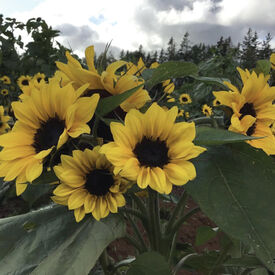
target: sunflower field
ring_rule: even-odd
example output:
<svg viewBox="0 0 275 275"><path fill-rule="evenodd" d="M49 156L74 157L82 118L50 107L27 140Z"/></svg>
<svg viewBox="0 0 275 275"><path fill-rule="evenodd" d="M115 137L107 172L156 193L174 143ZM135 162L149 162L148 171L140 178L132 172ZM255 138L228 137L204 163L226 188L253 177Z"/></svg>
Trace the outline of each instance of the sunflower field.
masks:
<svg viewBox="0 0 275 275"><path fill-rule="evenodd" d="M0 181L0 274L18 274L119 275L236 274L269 275L275 272L275 119L275 88L274 83L275 53L269 53L268 58L256 60L253 67L245 67L232 57L232 52L223 59L218 55L198 63L184 58L180 60L149 60L134 54L116 59L108 53L109 43L101 56L96 56L94 46L87 45L84 59L80 58L55 40L59 33L40 18L29 19L26 24L0 15ZM19 32L28 33L30 41L25 45ZM198 219L204 219L199 225L195 224Z"/></svg>

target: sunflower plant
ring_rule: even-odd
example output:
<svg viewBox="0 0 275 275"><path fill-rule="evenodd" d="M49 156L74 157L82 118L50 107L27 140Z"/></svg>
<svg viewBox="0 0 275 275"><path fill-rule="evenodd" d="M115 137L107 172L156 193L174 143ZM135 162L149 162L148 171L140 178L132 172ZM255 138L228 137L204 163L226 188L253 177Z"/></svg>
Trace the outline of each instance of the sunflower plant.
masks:
<svg viewBox="0 0 275 275"><path fill-rule="evenodd" d="M57 69L53 77L47 80L42 72L32 77L22 75L17 81L23 93L11 105L14 115L14 119L7 116L3 107L1 111L0 160L0 175L3 179L0 194L1 203L5 203L13 192L28 202L29 209L22 214L0 219L0 241L1 274L68 274L180 274L185 271L207 274L245 274L274 271L275 246L274 241L275 216L274 211L275 203L274 166L275 140L271 128L275 120L275 87L270 86L267 67L259 66L253 71L239 69L241 84L202 75L197 66L191 63L170 61L162 64L153 64L147 69L141 58L137 64L120 60L98 67L94 64L94 46L89 46L85 52L87 66L83 65L67 51L67 61L56 63ZM195 216L204 212L216 225L198 228L194 244L182 240L182 230ZM121 258L113 252L122 240L126 241L129 253L127 258ZM211 251L197 248L213 238L219 239L219 247ZM270 67L270 62L266 60L263 64Z"/></svg>

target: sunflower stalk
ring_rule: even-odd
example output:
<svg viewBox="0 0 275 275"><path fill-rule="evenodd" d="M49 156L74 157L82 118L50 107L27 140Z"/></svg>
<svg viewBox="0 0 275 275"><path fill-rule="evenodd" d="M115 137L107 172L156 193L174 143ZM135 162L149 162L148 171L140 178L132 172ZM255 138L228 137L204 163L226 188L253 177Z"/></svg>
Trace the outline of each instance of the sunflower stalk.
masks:
<svg viewBox="0 0 275 275"><path fill-rule="evenodd" d="M172 227L169 235L172 236L180 229L181 225L193 215L197 213L197 212L201 210L200 209L199 207L196 207L191 210L185 215L180 218L174 223Z"/></svg>
<svg viewBox="0 0 275 275"><path fill-rule="evenodd" d="M106 249L105 248L99 258L100 265L101 265L105 275L110 275L112 274L111 270L113 269Z"/></svg>
<svg viewBox="0 0 275 275"><path fill-rule="evenodd" d="M139 229L137 225L129 214L126 213L127 218L129 221L130 222L135 234L139 241L142 248L141 253L145 252L146 250L147 252L147 247L144 240L143 236L141 234Z"/></svg>
<svg viewBox="0 0 275 275"><path fill-rule="evenodd" d="M149 231L148 233L152 249L161 253L162 253L161 249L163 245L159 245L162 243L162 236L160 223L160 219L159 198L159 194L155 191L149 188L148 192L149 194L149 203L148 207L149 223Z"/></svg>
<svg viewBox="0 0 275 275"><path fill-rule="evenodd" d="M188 196L188 195L185 190L181 197L173 211L171 216L166 227L165 234L166 235L170 235L169 232L170 232L172 227L175 222L180 211L185 208L186 203Z"/></svg>

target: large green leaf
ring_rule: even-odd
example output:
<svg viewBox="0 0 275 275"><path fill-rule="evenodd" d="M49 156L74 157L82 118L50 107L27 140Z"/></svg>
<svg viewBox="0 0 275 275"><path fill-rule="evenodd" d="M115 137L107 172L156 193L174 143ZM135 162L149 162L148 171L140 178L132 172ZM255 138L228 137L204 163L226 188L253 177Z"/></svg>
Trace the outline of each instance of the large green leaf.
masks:
<svg viewBox="0 0 275 275"><path fill-rule="evenodd" d="M256 255L269 269L274 270L274 266L273 261L275 257L275 197L275 164L272 158L268 156L261 150L256 150L247 144L243 143L241 144L232 144L211 148L194 161L197 172L197 177L194 181L187 184L186 189L197 202L201 208L221 229L234 238L241 240L244 244L252 246Z"/></svg>
<svg viewBox="0 0 275 275"><path fill-rule="evenodd" d="M180 78L188 75L195 74L197 73L198 69L196 65L192 63L188 62L173 61L169 61L162 64L154 70L151 79L147 80L146 83L146 87L147 87L149 91L154 86L159 83L168 79L175 78Z"/></svg>
<svg viewBox="0 0 275 275"><path fill-rule="evenodd" d="M154 251L149 251L151 252L146 252L138 256L136 260L132 263L130 268L127 273L127 275L167 275L171 274L171 272L168 264L163 256L158 253Z"/></svg>
<svg viewBox="0 0 275 275"><path fill-rule="evenodd" d="M46 274L57 275L64 274L68 275L83 274L88 274L105 247L112 241L124 235L125 231L125 225L123 220L117 215L112 215L101 221L97 222L89 215L81 223L76 223L73 216L72 211L68 211L66 207L62 206L57 206L53 207L49 207L22 215L6 218L0 220L0 257L1 261L0 270L0 274L18 274L22 275L27 274Z"/></svg>
<svg viewBox="0 0 275 275"><path fill-rule="evenodd" d="M247 140L258 139L260 139L258 137L246 136L241 134L226 130L222 129L218 129L210 127L204 126L198 126L200 127L196 127L196 136L194 142L198 145L219 145L229 143L243 142Z"/></svg>
<svg viewBox="0 0 275 275"><path fill-rule="evenodd" d="M194 78L194 79L210 85L214 85L222 88L223 89L228 90L228 87L224 84L224 80L225 81L231 82L227 79L223 78L207 77L192 75L189 76L193 78Z"/></svg>
<svg viewBox="0 0 275 275"><path fill-rule="evenodd" d="M271 62L268 60L258 60L256 64L256 68L254 69L257 74L263 73L264 75L268 75L270 72L271 66Z"/></svg>
<svg viewBox="0 0 275 275"><path fill-rule="evenodd" d="M111 96L101 99L100 100L97 107L96 112L96 114L102 117L118 107L121 103L131 96L140 89L143 85L144 84L141 84L123 93L117 95Z"/></svg>

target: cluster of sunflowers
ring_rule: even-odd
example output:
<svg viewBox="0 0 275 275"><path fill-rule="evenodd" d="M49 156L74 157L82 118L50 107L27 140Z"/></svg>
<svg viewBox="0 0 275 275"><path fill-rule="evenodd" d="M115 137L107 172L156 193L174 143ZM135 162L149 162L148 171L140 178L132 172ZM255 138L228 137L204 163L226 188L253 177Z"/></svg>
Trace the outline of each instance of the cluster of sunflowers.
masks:
<svg viewBox="0 0 275 275"><path fill-rule="evenodd" d="M119 207L126 205L123 193L136 182L140 189L144 189L148 186L159 193L170 194L173 185L182 185L196 177L195 167L189 160L201 154L206 149L195 145L192 142L195 137L195 124L185 122L175 123L178 113L177 106L167 110L154 103L143 113L139 110L152 100L149 94L144 88L144 80L139 76L145 66L140 63L136 65L123 61L117 61L111 64L102 72L98 72L94 64L94 47L87 47L85 54L88 69L84 69L77 60L67 53L68 64L57 62L58 70L53 77L46 81L43 75L39 75L40 81L22 77L19 83L23 92L19 101L12 103L12 108L17 119L11 131L0 137L0 145L4 148L0 153L0 175L6 181L16 181L16 195L22 194L29 184L39 177L46 169L53 169L60 182L53 192L53 201L59 204L67 205L70 210L74 210L75 218L77 222L81 221L86 214L90 213L98 220L107 216L110 212L116 213ZM119 95L134 88L138 90L126 99L114 110L110 112L103 118L98 111L99 99L103 100L115 95ZM73 150L69 154L61 154L58 163L52 161L56 155L72 141L93 132L89 137L96 138L96 144L85 144L81 150ZM162 83L166 93L173 89L173 84L169 80ZM124 123L111 121L110 128L104 124L106 119L124 119Z"/></svg>
<svg viewBox="0 0 275 275"><path fill-rule="evenodd" d="M118 208L125 205L124 193L135 184L141 189L150 188L162 194L171 194L173 185L180 186L197 177L195 168L191 161L207 149L193 144L196 133L194 122L176 121L177 117L183 116L184 110L175 106L169 109L155 102L144 87L145 81L141 76L146 67L140 58L137 65L124 61L117 61L111 64L102 72L98 71L94 64L94 47L90 46L85 51L87 70L67 52L67 64L56 62L58 69L53 78L47 79L40 73L33 77L23 76L18 79L18 84L23 92L20 96L20 101L11 103L16 121L11 131L0 136L0 144L3 148L0 154L0 175L6 181L16 181L16 195L22 194L30 184L46 171L53 170L58 179L57 186L53 192L52 200L56 203L68 206L69 210L74 210L75 219L78 223L90 212L97 221L111 213L118 213ZM231 108L232 114L229 130L245 135L260 138L246 141L254 147L263 149L267 154L275 154L275 140L270 127L275 119L275 106L271 104L275 99L275 88L268 85L268 77L254 72L244 71L238 68L243 82L243 87L241 92L229 82L225 83L230 91L213 92L215 99L212 106L224 105ZM114 100L116 95L121 95L133 89L136 91L117 104L116 108L104 112L105 104ZM173 103L171 95L175 88L171 79L161 82L164 96ZM179 96L180 104L184 105L192 102L190 95L185 93ZM205 104L201 111L207 116L211 116L212 108ZM6 126L9 119L0 108L2 125ZM157 68L159 64L153 63L150 68ZM69 145L73 145L73 149L68 152ZM185 120L190 116L186 111Z"/></svg>

